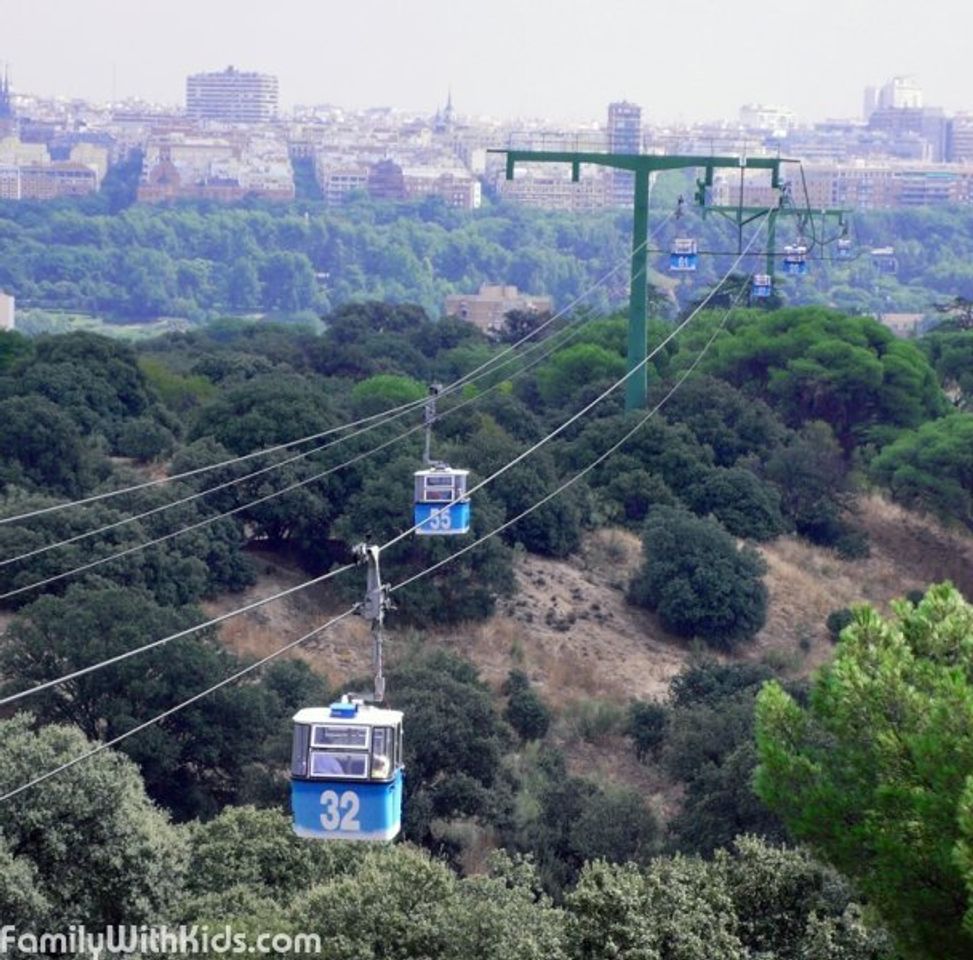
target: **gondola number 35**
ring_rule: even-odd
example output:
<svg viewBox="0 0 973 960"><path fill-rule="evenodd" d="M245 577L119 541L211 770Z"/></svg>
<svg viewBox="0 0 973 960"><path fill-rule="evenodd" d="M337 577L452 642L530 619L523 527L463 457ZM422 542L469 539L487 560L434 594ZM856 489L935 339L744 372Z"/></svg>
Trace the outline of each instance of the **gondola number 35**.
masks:
<svg viewBox="0 0 973 960"><path fill-rule="evenodd" d="M361 829L357 816L359 809L359 798L353 791L344 791L340 796L333 790L325 790L321 796L321 803L323 810L320 816L321 825L326 830L334 830L339 828L343 830L356 831Z"/></svg>

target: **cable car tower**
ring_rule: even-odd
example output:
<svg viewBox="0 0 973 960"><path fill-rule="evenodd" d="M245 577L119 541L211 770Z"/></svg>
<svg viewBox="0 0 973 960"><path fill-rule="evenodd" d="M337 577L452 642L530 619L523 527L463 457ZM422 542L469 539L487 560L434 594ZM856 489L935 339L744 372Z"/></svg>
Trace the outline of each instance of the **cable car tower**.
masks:
<svg viewBox="0 0 973 960"><path fill-rule="evenodd" d="M649 192L650 175L655 172L704 168L704 183L712 187L714 170L718 168L770 170L772 188L779 189L781 164L791 162L782 158L735 156L653 155L574 151L548 151L509 149L490 150L506 155L506 180L513 180L516 163L569 163L573 182L579 182L581 164L588 164L633 172L634 178L634 210L631 259L631 278L627 362L630 375L626 383L626 410L644 408L647 398L647 255ZM686 253L675 253L688 259L676 262L688 270L693 262L687 246Z"/></svg>

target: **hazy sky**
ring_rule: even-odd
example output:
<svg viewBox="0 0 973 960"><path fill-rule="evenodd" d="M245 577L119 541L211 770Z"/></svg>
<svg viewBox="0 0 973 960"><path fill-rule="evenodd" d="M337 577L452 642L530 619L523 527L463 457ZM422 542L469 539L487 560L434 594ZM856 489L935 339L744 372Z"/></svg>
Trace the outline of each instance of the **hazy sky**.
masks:
<svg viewBox="0 0 973 960"><path fill-rule="evenodd" d="M973 108L973 4L968 0L823 0L801 3L735 3L709 0L353 0L0 0L0 62L9 63L15 91L103 100L131 96L182 105L186 74L234 66L278 75L282 105L328 102L347 107L386 105L433 111L451 86L458 113L603 120L608 101L625 98L641 104L647 121L734 119L741 104L754 101L784 105L806 119L860 115L863 88L899 74L914 74L925 91L925 102L953 112Z"/></svg>

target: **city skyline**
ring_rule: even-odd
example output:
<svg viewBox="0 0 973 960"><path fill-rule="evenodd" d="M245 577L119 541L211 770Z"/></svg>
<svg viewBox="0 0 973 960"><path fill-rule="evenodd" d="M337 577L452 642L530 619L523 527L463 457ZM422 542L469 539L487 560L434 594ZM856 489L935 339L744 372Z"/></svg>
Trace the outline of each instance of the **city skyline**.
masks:
<svg viewBox="0 0 973 960"><path fill-rule="evenodd" d="M973 9L954 0L929 0L923 7L921 27L871 0L825 0L812 10L776 9L770 15L702 0L692 8L651 9L632 0L497 2L485 7L435 0L413 5L396 0L362 0L353 8L280 0L271 11L215 0L202 4L171 0L162 18L147 17L145 7L116 0L91 0L83 5L54 0L39 4L13 0L6 5L0 62L9 64L15 93L104 101L133 98L184 106L187 75L234 66L279 77L282 108L329 102L352 110L376 105L432 112L451 90L456 110L462 114L604 122L607 103L626 99L642 106L644 125L734 119L746 103L780 104L804 121L861 115L863 88L881 85L894 75L915 75L928 103L953 113L973 109L973 68L963 44L973 22Z"/></svg>

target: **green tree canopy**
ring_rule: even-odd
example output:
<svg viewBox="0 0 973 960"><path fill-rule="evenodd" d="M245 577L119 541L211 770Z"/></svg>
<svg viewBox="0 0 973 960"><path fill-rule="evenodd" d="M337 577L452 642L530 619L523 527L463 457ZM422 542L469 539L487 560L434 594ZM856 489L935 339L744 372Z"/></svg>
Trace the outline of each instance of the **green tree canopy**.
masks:
<svg viewBox="0 0 973 960"><path fill-rule="evenodd" d="M973 414L957 413L925 424L915 430L904 433L880 453L871 464L873 474L890 489L894 498L908 506L926 509L943 517L957 519L969 525L973 524Z"/></svg>
<svg viewBox="0 0 973 960"><path fill-rule="evenodd" d="M807 707L801 707L776 683L767 684L758 700L757 734L760 762L756 783L759 794L780 815L796 837L809 843L815 852L853 879L878 908L906 956L942 960L969 956L973 945L973 867L970 811L973 782L973 609L954 588L946 584L931 588L918 607L902 601L894 605L894 617L887 620L868 607L858 608L839 642L836 659L815 680Z"/></svg>
<svg viewBox="0 0 973 960"><path fill-rule="evenodd" d="M146 797L136 766L118 752L106 751L0 805L0 864L6 859L0 882L0 909L4 917L31 916L44 922L42 929L61 932L80 920L94 929L112 925L158 922L172 906L183 881L187 853L185 841ZM75 727L51 724L34 733L26 713L0 722L0 793L10 790L90 749L92 745ZM12 882L18 875L26 882L23 888L15 889Z"/></svg>
<svg viewBox="0 0 973 960"><path fill-rule="evenodd" d="M814 419L828 421L846 450L868 436L870 428L889 425L913 427L944 412L946 402L931 366L917 346L896 339L889 330L870 318L852 317L820 308L800 307L768 313L744 312L732 326L732 336L718 340L706 368L730 383L769 401L792 427Z"/></svg>
<svg viewBox="0 0 973 960"><path fill-rule="evenodd" d="M731 649L741 641L751 639L763 625L766 615L767 591L761 579L765 566L761 558L749 547L738 548L732 537L715 521L698 518L676 508L656 507L650 514L646 524L643 543L645 557L643 565L629 585L630 602L657 610L668 628L686 635L698 635L715 647Z"/></svg>

